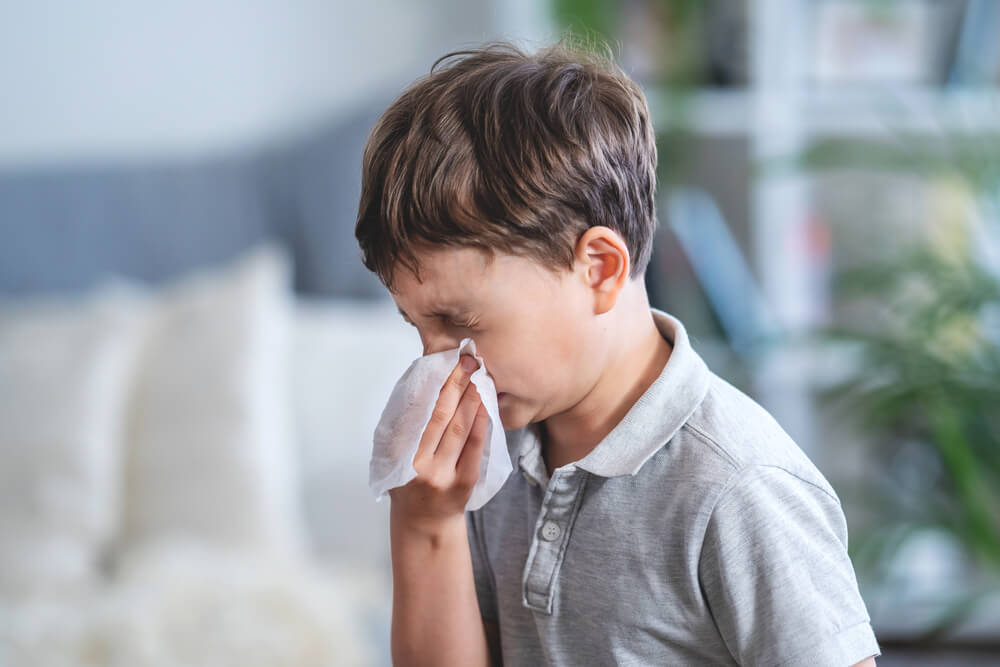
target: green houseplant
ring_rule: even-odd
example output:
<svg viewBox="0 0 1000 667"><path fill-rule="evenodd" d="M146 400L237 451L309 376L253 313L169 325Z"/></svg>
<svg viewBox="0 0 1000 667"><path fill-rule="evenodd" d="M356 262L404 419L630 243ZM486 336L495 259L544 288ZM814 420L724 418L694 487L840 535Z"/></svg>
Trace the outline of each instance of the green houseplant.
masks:
<svg viewBox="0 0 1000 667"><path fill-rule="evenodd" d="M1000 590L1000 259L996 252L1000 235L1000 135L947 131L933 138L899 135L891 142L830 140L814 143L802 157L802 166L813 173L845 168L903 173L954 194L952 202L967 202L932 220L929 232L841 270L833 285L841 316L820 333L821 340L851 349L856 356L844 380L825 393L825 398L862 426L878 470L861 489L871 518L864 532L852 545L852 555L860 576L876 581L885 580L896 557L912 537L931 528L948 535L961 547L969 575L966 586L955 587L940 603L938 613L924 625L922 639L935 639L956 628L985 597Z"/></svg>

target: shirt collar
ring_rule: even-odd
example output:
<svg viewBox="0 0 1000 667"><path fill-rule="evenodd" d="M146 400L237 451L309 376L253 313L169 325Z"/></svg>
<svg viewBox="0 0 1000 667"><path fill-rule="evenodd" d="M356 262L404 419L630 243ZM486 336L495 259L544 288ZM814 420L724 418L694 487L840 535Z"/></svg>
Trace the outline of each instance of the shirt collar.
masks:
<svg viewBox="0 0 1000 667"><path fill-rule="evenodd" d="M654 307L652 313L655 324L663 337L672 344L672 353L660 374L630 409L622 420L591 452L571 465L602 477L612 477L636 474L646 461L665 445L685 423L702 401L709 387L710 370L691 346L685 329L680 320ZM538 481L547 477L538 437L538 424L533 424L512 434L511 451L523 470Z"/></svg>

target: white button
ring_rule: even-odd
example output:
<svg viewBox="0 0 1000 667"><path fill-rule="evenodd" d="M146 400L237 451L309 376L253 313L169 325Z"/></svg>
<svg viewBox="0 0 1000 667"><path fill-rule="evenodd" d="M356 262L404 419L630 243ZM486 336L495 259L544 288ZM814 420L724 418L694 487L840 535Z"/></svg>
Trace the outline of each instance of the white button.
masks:
<svg viewBox="0 0 1000 667"><path fill-rule="evenodd" d="M554 541L561 535L561 529L557 524L551 521L548 521L543 525L541 533L543 539L547 541Z"/></svg>

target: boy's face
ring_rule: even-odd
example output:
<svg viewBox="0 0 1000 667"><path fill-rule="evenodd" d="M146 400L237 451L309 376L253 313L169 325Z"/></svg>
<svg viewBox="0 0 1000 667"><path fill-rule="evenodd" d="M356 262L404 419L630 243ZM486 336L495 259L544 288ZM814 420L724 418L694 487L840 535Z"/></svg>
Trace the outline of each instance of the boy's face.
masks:
<svg viewBox="0 0 1000 667"><path fill-rule="evenodd" d="M598 337L600 322L594 312L591 292L579 271L552 272L531 259L496 252L491 262L480 250L469 248L431 250L420 255L421 282L407 269L400 266L392 295L402 315L418 330L425 355L457 347L464 337L472 338L497 388L501 420L506 429L516 429L572 408L596 381L600 363Z"/></svg>

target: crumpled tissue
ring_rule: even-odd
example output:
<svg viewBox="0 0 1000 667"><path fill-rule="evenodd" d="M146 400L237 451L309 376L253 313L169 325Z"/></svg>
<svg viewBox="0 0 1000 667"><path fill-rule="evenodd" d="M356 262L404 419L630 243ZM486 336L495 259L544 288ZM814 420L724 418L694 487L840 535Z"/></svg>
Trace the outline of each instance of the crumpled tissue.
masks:
<svg viewBox="0 0 1000 667"><path fill-rule="evenodd" d="M413 362L396 384L375 430L370 470L369 485L377 500L381 500L390 489L405 485L416 477L413 460L444 383L457 365L462 354L471 354L480 365L471 376L471 382L475 385L489 418L479 476L466 506L467 512L479 509L499 491L512 471L512 465L499 413L496 388L486 369L482 358L477 355L474 340L465 337L457 348L420 357Z"/></svg>

